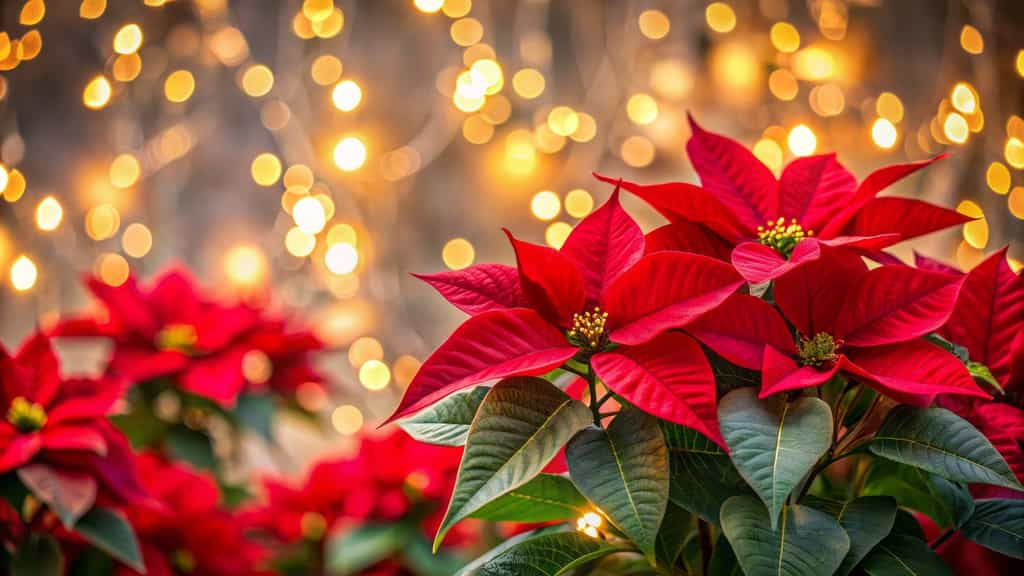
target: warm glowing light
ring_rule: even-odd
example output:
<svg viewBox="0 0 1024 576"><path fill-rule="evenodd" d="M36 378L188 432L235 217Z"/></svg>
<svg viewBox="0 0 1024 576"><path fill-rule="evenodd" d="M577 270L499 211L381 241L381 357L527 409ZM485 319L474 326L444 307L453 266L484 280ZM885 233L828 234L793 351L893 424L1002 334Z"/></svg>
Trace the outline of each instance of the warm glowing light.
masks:
<svg viewBox="0 0 1024 576"><path fill-rule="evenodd" d="M694 85L693 73L688 66L678 59L670 58L659 60L652 65L649 77L650 84L654 91L661 97L675 101L682 100L690 94Z"/></svg>
<svg viewBox="0 0 1024 576"><path fill-rule="evenodd" d="M958 82L951 91L950 101L957 110L966 114L972 114L977 110L978 106L976 94L973 88L970 84L963 82Z"/></svg>
<svg viewBox="0 0 1024 576"><path fill-rule="evenodd" d="M403 388L408 387L418 371L421 365L420 361L414 357L409 355L402 355L395 359L392 365L392 372L395 382Z"/></svg>
<svg viewBox="0 0 1024 576"><path fill-rule="evenodd" d="M56 229L61 223L63 216L63 208L57 199L52 196L47 196L41 200L36 209L35 216L36 226L43 231L51 231Z"/></svg>
<svg viewBox="0 0 1024 576"><path fill-rule="evenodd" d="M452 39L457 45L465 47L473 45L479 42L483 37L484 29L481 23L475 18L463 18L452 23L450 29L450 35Z"/></svg>
<svg viewBox="0 0 1024 576"><path fill-rule="evenodd" d="M269 100L262 105L260 112L261 123L268 129L274 131L283 129L288 123L291 117L291 111L287 104L280 100Z"/></svg>
<svg viewBox="0 0 1024 576"><path fill-rule="evenodd" d="M420 11L424 13L435 13L441 10L445 0L413 0L414 6Z"/></svg>
<svg viewBox="0 0 1024 576"><path fill-rule="evenodd" d="M599 538L599 533L598 529L603 525L603 518L598 514L594 512L587 512L577 519L577 531L581 532L592 538Z"/></svg>
<svg viewBox="0 0 1024 576"><path fill-rule="evenodd" d="M446 243L442 250L442 259L446 267L452 270L457 270L467 268L474 262L475 256L475 250L472 244L467 240L463 238L453 238Z"/></svg>
<svg viewBox="0 0 1024 576"><path fill-rule="evenodd" d="M97 259L95 265L95 271L100 280L106 284L115 287L123 285L130 276L130 267L127 261L121 255L114 253L106 253L100 255Z"/></svg>
<svg viewBox="0 0 1024 576"><path fill-rule="evenodd" d="M533 134L534 142L537 149L548 154L554 154L561 150L566 144L566 137L553 132L547 124L538 124L535 128Z"/></svg>
<svg viewBox="0 0 1024 576"><path fill-rule="evenodd" d="M314 82L319 85L324 86L332 84L338 81L342 74L343 70L342 62L336 57L330 54L324 54L317 57L312 63L310 69L310 74Z"/></svg>
<svg viewBox="0 0 1024 576"><path fill-rule="evenodd" d="M517 95L525 99L532 99L536 98L542 94L545 88L545 78L538 70L530 68L525 68L515 73L512 80L513 88Z"/></svg>
<svg viewBox="0 0 1024 576"><path fill-rule="evenodd" d="M566 240L572 231L572 226L565 222L558 221L549 224L545 231L545 242L550 246L556 249L560 249L564 244Z"/></svg>
<svg viewBox="0 0 1024 576"><path fill-rule="evenodd" d="M564 201L564 205L566 213L575 218L582 218L586 216L593 210L594 200L590 193L586 190L581 188L570 190L566 195Z"/></svg>
<svg viewBox="0 0 1024 576"><path fill-rule="evenodd" d="M584 112L577 112L578 124L577 129L569 137L576 142L588 142L596 136L597 130L596 120L591 115Z"/></svg>
<svg viewBox="0 0 1024 576"><path fill-rule="evenodd" d="M121 244L123 249L126 254L134 258L142 258L148 254L152 247L153 239L152 234L148 227L141 223L136 222L127 226L121 237Z"/></svg>
<svg viewBox="0 0 1024 576"><path fill-rule="evenodd" d="M531 210L534 216L541 220L545 221L554 219L559 213L561 208L561 202L559 198L555 193L546 190L535 193L531 201Z"/></svg>
<svg viewBox="0 0 1024 576"><path fill-rule="evenodd" d="M225 26L212 34L209 40L210 49L221 63L227 66L236 66L240 64L248 57L249 53L248 43L241 31L236 28L229 26Z"/></svg>
<svg viewBox="0 0 1024 576"><path fill-rule="evenodd" d="M323 205L315 197L307 196L298 200L293 207L292 212L293 219L297 227L303 232L307 234L316 234L323 230L326 224L326 214Z"/></svg>
<svg viewBox="0 0 1024 576"><path fill-rule="evenodd" d="M360 382L367 390L374 391L382 390L387 387L390 382L391 377L390 370L386 364L379 360L369 360L362 365L359 369L359 378Z"/></svg>
<svg viewBox="0 0 1024 576"><path fill-rule="evenodd" d="M344 25L344 14L340 8L335 8L323 20L311 22L311 28L315 36L319 38L332 38L340 33Z"/></svg>
<svg viewBox="0 0 1024 576"><path fill-rule="evenodd" d="M111 163L109 170L109 175L111 184L118 188L128 188L134 185L138 181L141 172L141 168L139 163L135 156L129 153L125 153L117 156Z"/></svg>
<svg viewBox="0 0 1024 576"><path fill-rule="evenodd" d="M575 132L579 124L579 119L577 114L572 108L565 106L557 106L550 111L547 117L547 124L551 131L560 136L567 136Z"/></svg>
<svg viewBox="0 0 1024 576"><path fill-rule="evenodd" d="M783 162L783 151L780 145L774 140L767 138L762 138L753 146L753 153L758 159L772 170L776 172L781 169Z"/></svg>
<svg viewBox="0 0 1024 576"><path fill-rule="evenodd" d="M331 422L333 426L338 433L346 436L350 436L356 434L362 429L364 422L364 418L362 412L355 406L346 404L338 406L332 413L331 418Z"/></svg>
<svg viewBox="0 0 1024 576"><path fill-rule="evenodd" d="M835 74L835 63L833 55L828 51L819 47L809 47L797 52L794 59L794 71L799 79L811 81L818 81L827 79L831 77Z"/></svg>
<svg viewBox="0 0 1024 576"><path fill-rule="evenodd" d="M15 55L19 60L24 61L31 60L38 56L42 49L42 36L38 30L30 30L24 34L18 43Z"/></svg>
<svg viewBox="0 0 1024 576"><path fill-rule="evenodd" d="M511 132L506 136L503 167L509 172L515 174L529 174L536 165L536 149L533 143L533 134L527 130L519 129Z"/></svg>
<svg viewBox="0 0 1024 576"><path fill-rule="evenodd" d="M280 177L282 168L281 163L277 156L269 152L267 153L262 153L255 157L251 164L251 176L256 183L262 186L270 186L276 183Z"/></svg>
<svg viewBox="0 0 1024 576"><path fill-rule="evenodd" d="M480 115L473 115L465 118L462 125L462 132L465 139L469 142L475 144L483 144L489 142L493 136L495 127Z"/></svg>
<svg viewBox="0 0 1024 576"><path fill-rule="evenodd" d="M19 15L19 23L23 26L31 26L39 23L44 17L46 10L44 0L28 0L23 6Z"/></svg>
<svg viewBox="0 0 1024 576"><path fill-rule="evenodd" d="M627 113L631 121L639 125L646 125L652 123L657 119L659 110L657 102L650 95L643 93L639 93L631 96L627 102Z"/></svg>
<svg viewBox="0 0 1024 576"><path fill-rule="evenodd" d="M962 214L975 219L963 225L962 230L964 240L971 246L979 250L983 250L988 243L989 233L988 225L983 211L979 204L971 200L963 200L957 205L956 211Z"/></svg>
<svg viewBox="0 0 1024 576"><path fill-rule="evenodd" d="M347 112L351 111L358 107L362 99L362 91L359 85L353 80L344 80L336 85L332 91L332 101L335 107L339 110Z"/></svg>
<svg viewBox="0 0 1024 576"><path fill-rule="evenodd" d="M383 348L380 342L375 338L368 336L364 336L353 341L349 348L347 355L350 363L353 367L358 368L367 362L373 360L381 361L383 357Z"/></svg>
<svg viewBox="0 0 1024 576"><path fill-rule="evenodd" d="M736 25L736 15L731 6L723 2L713 2L706 7L705 14L706 20L708 25L714 32L725 33L732 31Z"/></svg>
<svg viewBox="0 0 1024 576"><path fill-rule="evenodd" d="M308 234L297 227L293 227L286 233L285 240L285 249L292 255L298 258L302 258L311 254L315 248L316 244L316 238L313 234Z"/></svg>
<svg viewBox="0 0 1024 576"><path fill-rule="evenodd" d="M655 148L652 142L648 139L642 136L631 136L623 141L620 147L620 155L625 163L630 166L638 168L648 166L653 162L655 155Z"/></svg>
<svg viewBox="0 0 1024 576"><path fill-rule="evenodd" d="M1008 207L1011 214L1018 219L1024 220L1024 186L1015 186L1010 192L1008 199Z"/></svg>
<svg viewBox="0 0 1024 576"><path fill-rule="evenodd" d="M112 89L109 80L105 77L101 75L94 78L87 84L83 91L82 101L85 106L91 109L101 109L109 103L112 95Z"/></svg>
<svg viewBox="0 0 1024 576"><path fill-rule="evenodd" d="M642 11L638 18L638 25L641 32L645 37L655 40L663 38L669 33L671 27L671 23L667 15L663 11L652 9Z"/></svg>
<svg viewBox="0 0 1024 576"><path fill-rule="evenodd" d="M799 124L791 129L787 137L787 144L791 152L797 156L807 156L813 154L817 147L817 139L815 134L811 128L804 124Z"/></svg>
<svg viewBox="0 0 1024 576"><path fill-rule="evenodd" d="M987 184L992 191L998 194L1004 195L1008 193L1012 183L1009 169L1003 164L999 162L992 162L989 166L986 172L986 180Z"/></svg>
<svg viewBox="0 0 1024 576"><path fill-rule="evenodd" d="M961 47L967 52L974 55L981 54L984 50L984 40L979 30L971 25L964 25L961 31L960 38Z"/></svg>
<svg viewBox="0 0 1024 576"><path fill-rule="evenodd" d="M120 82L129 82L137 78L141 71L142 67L142 61L138 54L119 55L114 61L112 68L112 73L115 79Z"/></svg>
<svg viewBox="0 0 1024 576"><path fill-rule="evenodd" d="M799 49L800 43L800 36L798 31L795 26L787 22L777 22L771 27L770 34L770 38L773 46L779 51L785 53L792 53Z"/></svg>
<svg viewBox="0 0 1024 576"><path fill-rule="evenodd" d="M816 87L812 89L809 95L809 102L813 111L820 116L829 117L835 116L841 113L845 107L845 97L841 88L836 83L828 83Z"/></svg>
<svg viewBox="0 0 1024 576"><path fill-rule="evenodd" d="M763 83L764 66L760 55L748 43L740 41L730 41L715 44L711 51L710 66L713 81L723 99L728 102L742 104L751 104L759 98Z"/></svg>
<svg viewBox="0 0 1024 576"><path fill-rule="evenodd" d="M92 239L96 241L104 240L115 235L120 227L120 216L116 208L109 204L101 204L92 208L86 213L85 222L85 227L87 235Z"/></svg>
<svg viewBox="0 0 1024 576"><path fill-rule="evenodd" d="M904 107L899 97L890 92L883 92L878 97L875 103L875 108L877 113L880 117L888 120L893 123L897 123L901 122L904 116Z"/></svg>
<svg viewBox="0 0 1024 576"><path fill-rule="evenodd" d="M367 156L367 150L365 144L357 137L351 136L342 139L335 147L333 151L333 158L335 163L338 168L344 171L355 171L365 164Z"/></svg>
<svg viewBox="0 0 1024 576"><path fill-rule="evenodd" d="M270 268L266 257L259 247L249 244L238 244L228 250L224 257L224 271L228 281L237 286L246 287L258 286L263 284Z"/></svg>
<svg viewBox="0 0 1024 576"><path fill-rule="evenodd" d="M3 191L6 198L6 190L9 184L10 180L10 174L7 170L6 167L0 164L0 191Z"/></svg>
<svg viewBox="0 0 1024 576"><path fill-rule="evenodd" d="M257 64L248 67L243 73L241 77L241 85L244 92L251 97L260 97L269 93L273 87L274 83L274 76L269 67L261 64Z"/></svg>
<svg viewBox="0 0 1024 576"><path fill-rule="evenodd" d="M351 273L356 269L359 260L358 253L355 247L347 243L338 243L330 246L325 255L325 264L329 271L335 274L342 275Z"/></svg>
<svg viewBox="0 0 1024 576"><path fill-rule="evenodd" d="M314 185L314 174L310 167L303 164L296 164L289 167L285 172L283 178L283 183L286 188L299 187L308 189Z"/></svg>
<svg viewBox="0 0 1024 576"><path fill-rule="evenodd" d="M1020 169L1024 169L1024 141L1016 137L1009 137L1006 142L1004 149L1004 155L1006 160L1013 168Z"/></svg>
<svg viewBox="0 0 1024 576"><path fill-rule="evenodd" d="M1015 65L1018 75L1024 77L1024 49L1018 51L1015 61Z"/></svg>
<svg viewBox="0 0 1024 576"><path fill-rule="evenodd" d="M443 5L441 9L445 15L451 18L460 18L469 13L472 8L472 0L444 0Z"/></svg>
<svg viewBox="0 0 1024 576"><path fill-rule="evenodd" d="M953 143L962 144L966 142L969 136L969 128L966 119L958 113L954 112L947 115L943 123L943 132L946 138Z"/></svg>
<svg viewBox="0 0 1024 576"><path fill-rule="evenodd" d="M106 8L106 0L82 0L79 11L80 17L83 19L97 19L103 14Z"/></svg>
<svg viewBox="0 0 1024 576"><path fill-rule="evenodd" d="M302 7L302 14L312 22L321 22L329 17L334 9L334 4L333 0L304 0Z"/></svg>
<svg viewBox="0 0 1024 576"><path fill-rule="evenodd" d="M885 149L891 149L896 143L898 137L898 133L893 123L889 120L885 118L877 118L873 123L871 127L871 134L873 142L880 148Z"/></svg>
<svg viewBox="0 0 1024 576"><path fill-rule="evenodd" d="M502 95L497 95L488 99L481 111L481 116L488 122L494 125L499 125L505 123L509 118L511 114L511 103L508 98Z"/></svg>
<svg viewBox="0 0 1024 576"><path fill-rule="evenodd" d="M16 291L22 292L30 290L36 283L38 275L38 271L36 265L28 256L22 255L15 260L10 269L10 279L13 286Z"/></svg>
<svg viewBox="0 0 1024 576"><path fill-rule="evenodd" d="M179 103L187 101L192 95L195 89L195 80L191 72L187 70L176 70L167 76L164 85L164 93L168 101Z"/></svg>
<svg viewBox="0 0 1024 576"><path fill-rule="evenodd" d="M795 76L787 69L780 68L774 71L770 74L768 79L770 92L778 99L784 101L791 101L799 94L799 85Z"/></svg>
<svg viewBox="0 0 1024 576"><path fill-rule="evenodd" d="M495 95L503 88L504 82L504 75L500 64L495 60L491 58L482 58L475 61L470 67L470 73L480 79L485 86L485 95Z"/></svg>
<svg viewBox="0 0 1024 576"><path fill-rule="evenodd" d="M115 52L123 55L132 54L138 51L143 41L142 29L135 23L126 25L119 29L114 38L113 44Z"/></svg>

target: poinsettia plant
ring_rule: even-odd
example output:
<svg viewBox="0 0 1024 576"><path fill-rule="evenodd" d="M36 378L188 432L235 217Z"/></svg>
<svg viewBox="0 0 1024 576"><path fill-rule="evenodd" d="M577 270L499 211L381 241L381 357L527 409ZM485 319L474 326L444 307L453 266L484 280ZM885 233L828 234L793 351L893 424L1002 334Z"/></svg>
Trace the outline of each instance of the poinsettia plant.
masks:
<svg viewBox="0 0 1024 576"><path fill-rule="evenodd" d="M889 185L938 159L883 168L860 182L830 154L796 159L777 178L743 146L692 123L693 135L686 148L702 184L640 185L600 176L617 187L606 204L579 223L558 251L509 236L518 266L487 264L420 277L470 317L424 362L392 416L415 439L464 449L452 495L434 538L435 550L466 518L549 524L511 538L462 569L461 574L890 574L949 574L945 551L965 543L985 551L968 569L1006 571L1024 556L1021 384L1024 283L999 253L966 275L931 262L912 268L882 250L898 242L965 222L963 215L919 200L877 195ZM620 187L644 199L672 222L646 235L619 203ZM545 466L564 451L569 474L546 474Z"/></svg>

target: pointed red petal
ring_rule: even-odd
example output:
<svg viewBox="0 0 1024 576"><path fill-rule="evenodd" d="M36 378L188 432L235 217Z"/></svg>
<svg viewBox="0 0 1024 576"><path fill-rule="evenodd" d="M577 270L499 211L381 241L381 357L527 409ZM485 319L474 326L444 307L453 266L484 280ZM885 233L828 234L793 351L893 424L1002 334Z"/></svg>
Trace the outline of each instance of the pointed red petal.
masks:
<svg viewBox="0 0 1024 576"><path fill-rule="evenodd" d="M834 216L843 210L855 193L857 186L856 178L837 161L834 153L799 158L788 164L781 175L779 183L779 200L778 215L787 219L795 218L805 229L820 232L830 220Z"/></svg>
<svg viewBox="0 0 1024 576"><path fill-rule="evenodd" d="M482 313L467 320L425 361L406 391L399 406L387 422L410 415L463 388L481 382L513 375L532 375L543 374L560 365L576 353L577 348L569 345L563 333L540 317L536 312L526 309L513 309L505 311L494 311Z"/></svg>
<svg viewBox="0 0 1024 576"><path fill-rule="evenodd" d="M840 362L833 362L830 366L818 368L808 366L800 367L791 356L782 353L771 346L766 346L763 362L762 375L762 385L758 398L764 398L776 393L808 387L818 386L829 380L839 370Z"/></svg>
<svg viewBox="0 0 1024 576"><path fill-rule="evenodd" d="M1006 247L986 259L967 274L956 307L943 332L948 339L967 348L972 360L986 364L999 383L1005 387L1010 381L1014 340L1024 329L1024 280L1012 271L1006 259Z"/></svg>
<svg viewBox="0 0 1024 576"><path fill-rule="evenodd" d="M778 184L772 172L745 147L732 139L704 130L690 117L692 135L686 146L688 156L700 178L701 186L719 198L750 230L776 217L778 210L777 192Z"/></svg>
<svg viewBox="0 0 1024 576"><path fill-rule="evenodd" d="M849 346L873 346L906 341L938 330L952 314L963 279L949 274L928 272L905 266L884 266L868 272L856 285L843 305L833 335L844 340ZM831 282L841 281L838 277Z"/></svg>
<svg viewBox="0 0 1024 576"><path fill-rule="evenodd" d="M249 351L240 346L219 353L213 356L193 360L181 376L181 387L185 390L212 400L226 408L234 407L238 397L245 385L245 379L242 367L244 356Z"/></svg>
<svg viewBox="0 0 1024 576"><path fill-rule="evenodd" d="M833 333L837 316L845 304L845 300L851 288L867 271L867 267L860 258L850 251L822 249L819 259L807 263L776 279L773 290L775 301L787 319L805 336L812 336L820 332Z"/></svg>
<svg viewBox="0 0 1024 576"><path fill-rule="evenodd" d="M981 403L969 419L992 443L1011 467L1018 479L1024 478L1024 411L1018 408L1005 403Z"/></svg>
<svg viewBox="0 0 1024 576"><path fill-rule="evenodd" d="M525 298L519 286L519 274L516 268L499 264L479 264L460 270L431 274L412 274L431 286L449 302L467 314L475 315L483 312L525 306Z"/></svg>
<svg viewBox="0 0 1024 576"><path fill-rule="evenodd" d="M726 449L718 428L716 388L712 370L698 343L688 336L678 332L664 334L640 346L624 346L596 355L590 360L595 372L608 387L640 409L655 416L696 430Z"/></svg>
<svg viewBox="0 0 1024 576"><path fill-rule="evenodd" d="M820 256L820 247L818 242L812 239L807 239L798 243L788 260L772 248L758 242L746 242L736 247L731 256L732 262L736 269L748 282L759 283L778 278L807 262L815 260Z"/></svg>
<svg viewBox="0 0 1024 576"><path fill-rule="evenodd" d="M680 251L700 254L728 262L733 245L709 227L695 222L679 221L657 228L646 235L645 240L645 254L661 251Z"/></svg>
<svg viewBox="0 0 1024 576"><path fill-rule="evenodd" d="M12 431L13 437L3 443L5 444L0 451L0 473L5 473L16 468L20 467L31 460L39 451L42 447L42 441L41 436L37 433L27 434L20 434Z"/></svg>
<svg viewBox="0 0 1024 576"><path fill-rule="evenodd" d="M569 235L560 252L572 261L582 276L588 302L597 302L604 288L639 259L644 251L644 237L640 228L628 213L620 206L617 188L606 203L582 220Z"/></svg>
<svg viewBox="0 0 1024 576"><path fill-rule="evenodd" d="M96 429L85 426L47 426L41 434L44 448L48 450L75 451L83 451L90 452L100 455L106 455L107 445L105 438Z"/></svg>
<svg viewBox="0 0 1024 576"><path fill-rule="evenodd" d="M856 193L842 212L826 224L825 228L818 233L823 237L831 237L839 235L848 222L858 213L865 204L876 197L878 193L894 183L935 162L945 158L948 154L942 154L928 160L910 163L891 165L875 171L862 181L858 188Z"/></svg>
<svg viewBox="0 0 1024 576"><path fill-rule="evenodd" d="M686 331L724 358L737 365L751 369L760 369L766 344L784 352L796 352L793 338L784 321L773 306L758 298L744 294L734 294L719 306L699 318L687 327Z"/></svg>
<svg viewBox="0 0 1024 576"><path fill-rule="evenodd" d="M920 406L929 406L937 394L959 395L986 398L991 397L978 387L964 365L955 356L936 345L921 339L916 339L905 342L866 348L852 348L847 352L848 362L854 366L844 366L844 371L853 372L855 377L858 369L871 378L864 383L893 398L900 402Z"/></svg>
<svg viewBox="0 0 1024 576"><path fill-rule="evenodd" d="M97 299L103 303L113 323L151 340L159 329L158 320L149 306L137 285L134 277L130 277L121 286L113 287L96 278L89 278L86 282L87 288Z"/></svg>
<svg viewBox="0 0 1024 576"><path fill-rule="evenodd" d="M743 284L743 280L730 265L708 257L684 252L659 252L645 256L622 275L604 294L602 306L609 316L610 340L621 344L638 345L650 340L666 330L682 327L721 303Z"/></svg>
<svg viewBox="0 0 1024 576"><path fill-rule="evenodd" d="M582 277L573 262L566 256L551 248L518 240L506 229L505 231L516 253L518 265L520 287L531 306L547 319L560 326L565 327L570 326L573 314L582 312L585 304L585 295Z"/></svg>
<svg viewBox="0 0 1024 576"><path fill-rule="evenodd" d="M933 272L939 272L958 275L963 274L960 270L950 265L935 259L931 258L919 253L915 249L914 254L914 264L917 268Z"/></svg>
<svg viewBox="0 0 1024 576"><path fill-rule="evenodd" d="M730 210L712 192L688 183L676 182L648 185L642 185L594 173L595 177L604 182L615 184L641 198L672 222L687 221L704 224L725 238L731 240L745 239L755 236L756 225L752 227L738 221Z"/></svg>
<svg viewBox="0 0 1024 576"><path fill-rule="evenodd" d="M161 315L164 323L185 323L194 324L201 314L202 305L197 294L195 280L183 267L175 266L168 269L153 281L153 287L149 296L150 304L157 313Z"/></svg>
<svg viewBox="0 0 1024 576"><path fill-rule="evenodd" d="M31 374L30 381L5 384L9 389L16 387L27 398L47 408L60 390L61 380L58 359L52 348L50 340L42 333L35 333L23 343L16 353L16 363L25 368Z"/></svg>
<svg viewBox="0 0 1024 576"><path fill-rule="evenodd" d="M915 199L894 197L886 197L872 199L863 207L843 230L843 235L868 236L883 234L896 233L900 235L900 240L906 240L967 222L973 219L956 211Z"/></svg>

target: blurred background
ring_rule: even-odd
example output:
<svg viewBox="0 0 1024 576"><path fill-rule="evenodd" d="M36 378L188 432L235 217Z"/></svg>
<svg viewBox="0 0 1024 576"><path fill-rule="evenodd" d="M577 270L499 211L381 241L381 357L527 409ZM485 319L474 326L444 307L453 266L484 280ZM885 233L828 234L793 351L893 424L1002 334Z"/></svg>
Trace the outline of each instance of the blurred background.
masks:
<svg viewBox="0 0 1024 576"><path fill-rule="evenodd" d="M832 151L860 177L883 165L952 152L953 156L890 191L954 207L980 219L894 251L906 259L912 248L966 268L1005 244L1016 268L1024 255L1024 5L1017 0L629 0L602 2L594 0L4 0L0 6L0 341L13 347L37 326L91 306L80 280L88 272L115 286L133 274L145 279L173 263L189 268L212 295L257 300L294 313L330 345L320 359L333 391L299 396L322 420L320 428L291 427L303 442L281 442L294 450L317 451L387 416L421 361L463 318L410 274L513 259L500 226L533 241L559 246L573 225L611 192L590 176L593 170L642 182L695 179L684 153L688 111L707 128L741 140L775 171L796 156ZM103 349L95 347L73 353L77 367L100 366ZM647 229L662 221L630 197L626 205Z"/></svg>

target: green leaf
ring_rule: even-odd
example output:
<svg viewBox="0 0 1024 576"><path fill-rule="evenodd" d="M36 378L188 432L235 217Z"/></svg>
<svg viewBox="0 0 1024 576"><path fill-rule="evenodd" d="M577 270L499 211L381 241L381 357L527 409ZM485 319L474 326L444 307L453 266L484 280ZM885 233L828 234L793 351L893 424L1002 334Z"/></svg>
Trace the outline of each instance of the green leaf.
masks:
<svg viewBox="0 0 1024 576"><path fill-rule="evenodd" d="M1006 393L1002 387L992 374L989 368L985 365L979 362L969 361L966 365L969 372L976 382L986 384L1000 394Z"/></svg>
<svg viewBox="0 0 1024 576"><path fill-rule="evenodd" d="M413 416L398 423L400 427L417 440L425 443L449 446L464 446L469 430L478 408L489 391L489 387L479 386L474 388L461 391L447 397Z"/></svg>
<svg viewBox="0 0 1024 576"><path fill-rule="evenodd" d="M724 533L720 533L714 547L708 567L708 576L744 576L733 550Z"/></svg>
<svg viewBox="0 0 1024 576"><path fill-rule="evenodd" d="M872 548L890 534L896 517L897 507L895 499L884 496L866 496L846 502L839 502L809 496L806 500L807 504L825 512L836 518L850 539L850 548L835 574L842 576L849 574L860 561L869 553Z"/></svg>
<svg viewBox="0 0 1024 576"><path fill-rule="evenodd" d="M607 541L591 538L577 532L562 532L543 535L528 539L509 548L483 565L478 572L481 576L555 576L564 573L573 568L623 549Z"/></svg>
<svg viewBox="0 0 1024 576"><path fill-rule="evenodd" d="M326 544L325 562L329 572L337 576L348 576L359 572L395 554L408 542L410 535L408 528L400 524L387 524L385 525L364 525L343 533L330 537Z"/></svg>
<svg viewBox="0 0 1024 576"><path fill-rule="evenodd" d="M7 501L15 511L21 512L25 499L29 492L19 478L17 472L12 471L0 476L0 497Z"/></svg>
<svg viewBox="0 0 1024 576"><path fill-rule="evenodd" d="M235 410L235 415L241 424L256 432L268 442L273 442L273 422L275 407L274 398L268 395L244 394L238 398Z"/></svg>
<svg viewBox="0 0 1024 576"><path fill-rule="evenodd" d="M977 501L974 514L961 530L964 536L981 545L1013 558L1024 559L1024 500L1016 499L983 499Z"/></svg>
<svg viewBox="0 0 1024 576"><path fill-rule="evenodd" d="M937 334L933 333L925 336L926 339L955 355L962 363L967 364L969 361L969 353L966 347L949 341Z"/></svg>
<svg viewBox="0 0 1024 576"><path fill-rule="evenodd" d="M691 531L693 526L692 517L690 513L669 501L657 537L655 555L659 562L669 567L673 566L685 543L687 533Z"/></svg>
<svg viewBox="0 0 1024 576"><path fill-rule="evenodd" d="M98 485L94 478L84 474L71 472L51 467L43 464L36 463L23 466L17 470L18 478L34 495L59 517L65 528L71 529L75 524L95 503Z"/></svg>
<svg viewBox="0 0 1024 576"><path fill-rule="evenodd" d="M671 480L669 497L674 503L708 521L718 525L721 504L731 496L751 493L750 489L736 470L727 453L716 444L694 430L662 421L662 426L668 448Z"/></svg>
<svg viewBox="0 0 1024 576"><path fill-rule="evenodd" d="M907 406L898 406L890 412L869 445L870 450L877 455L923 469L956 482L990 484L1018 490L1024 490L1002 457L982 434L965 420L945 409L939 408L918 408Z"/></svg>
<svg viewBox="0 0 1024 576"><path fill-rule="evenodd" d="M455 554L450 554L443 550L436 554L432 553L432 544L420 534L409 534L402 550L403 563L417 576L450 576L460 570L465 563L461 557Z"/></svg>
<svg viewBox="0 0 1024 576"><path fill-rule="evenodd" d="M918 521L912 513L902 508L898 508L891 534L899 534L908 536L922 540L926 538L923 530Z"/></svg>
<svg viewBox="0 0 1024 576"><path fill-rule="evenodd" d="M576 518L588 510L588 502L567 477L550 474L540 474L527 483L492 501L473 513L469 517L494 521L531 522L543 522Z"/></svg>
<svg viewBox="0 0 1024 576"><path fill-rule="evenodd" d="M940 526L958 528L970 517L974 510L974 502L966 487L920 469L879 458L873 463L866 477L861 494L867 496L874 495L894 497L899 505L926 514Z"/></svg>
<svg viewBox="0 0 1024 576"><path fill-rule="evenodd" d="M570 528L564 524L549 526L541 528L528 532L521 533L505 540L496 546L470 562L463 567L453 576L471 576L477 574L479 569L493 559L504 553L508 550L530 539L549 534L568 532Z"/></svg>
<svg viewBox="0 0 1024 576"><path fill-rule="evenodd" d="M713 372L716 383L717 392L720 396L738 388L751 387L757 389L761 388L761 372L741 367L726 360L706 347L702 346Z"/></svg>
<svg viewBox="0 0 1024 576"><path fill-rule="evenodd" d="M688 574L701 574L703 571L703 559L699 534L695 531L688 535L683 545L683 549L681 554L683 564Z"/></svg>
<svg viewBox="0 0 1024 576"><path fill-rule="evenodd" d="M538 474L572 436L591 421L590 410L545 380L531 377L517 377L503 380L490 390L479 408L469 431L467 442L448 509L434 542L435 552L453 525L478 510L489 502L521 486Z"/></svg>
<svg viewBox="0 0 1024 576"><path fill-rule="evenodd" d="M566 450L566 456L571 478L583 494L620 529L627 535L648 558L653 560L658 530L667 506L669 489L668 452L662 432L655 419L636 409L627 409L614 418L606 430L590 426L572 438Z"/></svg>
<svg viewBox="0 0 1024 576"><path fill-rule="evenodd" d="M725 501L721 513L722 528L746 576L817 576L834 573L851 547L849 538L836 519L825 513L803 505L791 505L783 507L778 531L772 526L767 510L759 500L751 496L737 496Z"/></svg>
<svg viewBox="0 0 1024 576"><path fill-rule="evenodd" d="M813 397L801 397L788 403L783 395L775 395L762 400L757 399L757 390L747 388L731 392L720 401L718 409L721 433L730 449L730 457L740 473L769 509L771 527L775 527L779 513L787 497L828 449L832 439L832 415L829 406L821 400Z"/></svg>
<svg viewBox="0 0 1024 576"><path fill-rule="evenodd" d="M75 526L75 531L87 541L116 559L138 572L145 573L145 567L137 539L132 527L120 513L109 509L95 507L81 518Z"/></svg>
<svg viewBox="0 0 1024 576"><path fill-rule="evenodd" d="M594 566L586 569L586 576L659 576L664 573L656 570L642 554L633 552L617 552L601 558Z"/></svg>
<svg viewBox="0 0 1024 576"><path fill-rule="evenodd" d="M859 570L870 576L953 576L953 574L937 554L934 553L925 541L902 534L894 534L887 537L872 550L858 566Z"/></svg>
<svg viewBox="0 0 1024 576"><path fill-rule="evenodd" d="M29 533L18 546L11 561L10 570L11 576L61 576L64 572L64 557L56 540L48 535Z"/></svg>
<svg viewBox="0 0 1024 576"><path fill-rule="evenodd" d="M166 445L174 458L186 461L194 467L203 470L216 471L218 467L218 462L210 439L206 434L186 427L182 425L178 425L171 428L168 432L165 439Z"/></svg>

